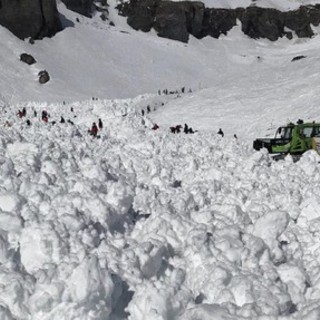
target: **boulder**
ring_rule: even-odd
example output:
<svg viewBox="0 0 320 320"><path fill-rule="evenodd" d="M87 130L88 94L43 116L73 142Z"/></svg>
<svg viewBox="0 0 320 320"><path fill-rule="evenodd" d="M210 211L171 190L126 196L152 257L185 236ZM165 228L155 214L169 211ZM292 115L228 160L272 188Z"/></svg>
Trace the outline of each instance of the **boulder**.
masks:
<svg viewBox="0 0 320 320"><path fill-rule="evenodd" d="M21 39L31 37L34 39L40 39L47 36L50 37L52 36L62 29L62 27L56 5L56 0L0 0L0 24L10 30L14 34Z"/></svg>
<svg viewBox="0 0 320 320"><path fill-rule="evenodd" d="M40 84L44 84L48 82L50 79L50 77L47 71L45 70L43 70L38 73L39 78L39 82Z"/></svg>
<svg viewBox="0 0 320 320"><path fill-rule="evenodd" d="M35 63L36 63L36 61L33 56L26 53L24 53L20 55L20 60L23 62L29 64L27 65L31 65Z"/></svg>

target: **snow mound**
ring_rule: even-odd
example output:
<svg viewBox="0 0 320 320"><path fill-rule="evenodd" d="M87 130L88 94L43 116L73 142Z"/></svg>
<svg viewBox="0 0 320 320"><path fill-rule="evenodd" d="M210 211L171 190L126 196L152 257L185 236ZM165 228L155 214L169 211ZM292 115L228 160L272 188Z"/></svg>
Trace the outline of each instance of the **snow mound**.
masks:
<svg viewBox="0 0 320 320"><path fill-rule="evenodd" d="M94 100L70 104L23 104L6 107L7 113L0 121L0 281L1 303L0 314L3 319L61 320L90 319L131 320L200 319L314 319L319 315L320 296L319 231L319 184L320 168L315 156L308 153L297 163L288 160L273 162L265 151L256 152L240 140L221 137L211 132L201 131L191 134L172 134L166 125L152 131L153 122L149 114L141 115L141 106L159 107L178 97L146 95L126 100ZM99 131L99 138L92 138L87 130L99 117L105 126ZM25 118L17 118L16 111L24 106L27 110L27 118L32 122L29 127ZM44 108L50 115L48 124L40 120L40 116ZM72 122L60 123L61 116Z"/></svg>

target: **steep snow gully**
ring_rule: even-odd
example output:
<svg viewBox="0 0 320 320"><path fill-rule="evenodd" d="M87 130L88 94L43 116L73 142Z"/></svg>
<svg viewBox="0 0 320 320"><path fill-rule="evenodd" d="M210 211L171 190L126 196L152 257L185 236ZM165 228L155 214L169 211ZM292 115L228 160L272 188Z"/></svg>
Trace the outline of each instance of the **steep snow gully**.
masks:
<svg viewBox="0 0 320 320"><path fill-rule="evenodd" d="M172 134L165 128L151 131L152 122L147 116L142 117L136 106L148 103L149 95L130 100L90 101L65 105L27 104L1 109L0 144L0 318L4 320L22 319L43 320L68 320L107 319L152 320L297 319L320 319L320 231L320 175L319 156L312 152L307 152L297 164L290 159L274 163L264 151L256 152L241 142L206 132L199 132L192 135ZM100 117L106 126L100 131L100 140L89 137L87 128ZM23 105L27 110L27 116L31 121L31 126L14 114ZM49 123L42 122L38 117L44 108L51 114ZM58 123L61 115L73 121L75 125Z"/></svg>

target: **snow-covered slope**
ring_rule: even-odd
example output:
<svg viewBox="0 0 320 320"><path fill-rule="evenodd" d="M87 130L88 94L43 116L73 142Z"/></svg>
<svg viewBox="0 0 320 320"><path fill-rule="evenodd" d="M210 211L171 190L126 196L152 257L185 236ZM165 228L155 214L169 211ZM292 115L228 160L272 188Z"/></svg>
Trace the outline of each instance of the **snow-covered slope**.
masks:
<svg viewBox="0 0 320 320"><path fill-rule="evenodd" d="M265 40L253 41L239 32L239 27L219 40L208 38L184 44L133 31L111 9L111 18L117 26L111 28L96 17L92 20L72 14L60 4L59 9L68 24L75 24L52 38L31 44L15 39L6 29L0 28L0 101L0 287L0 319L7 320L239 320L312 320L320 318L319 254L320 180L319 156L310 150L295 164L289 156L285 161L273 162L266 153L252 151L251 142L254 137L273 133L277 125L300 118L318 120L319 38L284 40L274 43ZM169 125L190 124L197 133L190 135L169 133ZM100 117L105 127L99 131L100 139L89 137L87 130ZM19 55L25 51L32 54L38 62L30 67L19 61ZM43 69L49 70L51 81L43 86L37 83L37 73ZM49 123L41 122L40 115L44 109L50 113ZM15 113L25 106L27 118L18 118ZM220 126L225 132L225 138L215 135ZM156 131L150 130L155 122L161 127ZM292 58L301 55L306 58L291 62ZM61 115L71 122L59 123ZM164 89L175 92L167 95L163 94Z"/></svg>
<svg viewBox="0 0 320 320"><path fill-rule="evenodd" d="M136 32L127 26L124 18L118 17L115 10L110 9L110 20L114 21L117 26L111 27L97 16L92 19L82 17L66 9L61 3L59 9L68 28L51 39L45 39L32 45L14 38L7 30L0 28L1 37L0 58L1 62L0 99L5 103L10 104L22 101L75 101L97 97L107 99L134 97L146 93L156 93L165 89L175 91L185 87L186 91L192 90L193 94L172 103L154 114L153 120L165 126L186 122L200 130L217 130L221 126L230 137L235 133L243 138L252 140L256 135L266 135L266 130L298 118L318 119L317 111L318 101L317 96L319 73L316 67L320 42L317 36L312 39L297 39L272 42L265 40L253 40L242 34L239 26L220 39L206 38L199 40L192 38L188 44L160 38L152 33ZM32 54L38 62L32 66L19 62L19 56L23 51ZM46 85L40 85L37 80L38 71L47 69L52 79ZM292 58L298 55L306 55L305 59L291 62ZM81 22L76 21L77 16Z"/></svg>

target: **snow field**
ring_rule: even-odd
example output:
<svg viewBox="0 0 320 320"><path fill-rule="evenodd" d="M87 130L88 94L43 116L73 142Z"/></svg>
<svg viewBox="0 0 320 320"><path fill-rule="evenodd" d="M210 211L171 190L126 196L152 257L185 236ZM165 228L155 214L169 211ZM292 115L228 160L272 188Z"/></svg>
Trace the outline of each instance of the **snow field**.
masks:
<svg viewBox="0 0 320 320"><path fill-rule="evenodd" d="M2 108L0 133L0 287L1 305L0 314L2 319L67 319L191 320L202 319L315 319L320 313L319 263L317 258L319 249L319 156L310 151L296 164L290 158L274 163L264 151L256 152L242 142L201 131L193 135L171 134L166 126L152 132L152 122L147 116L143 118L140 111L141 106L159 104L170 97L146 95L127 100L102 100L62 105L54 105L31 103ZM89 137L86 129L100 117L105 125L98 140ZM32 125L27 127L24 119L16 118L15 111L26 106ZM50 121L57 121L56 125L42 123L38 117L44 108L50 113ZM61 115L73 121L75 125L58 123ZM12 127L3 126L8 120ZM38 115L33 117L34 109Z"/></svg>

